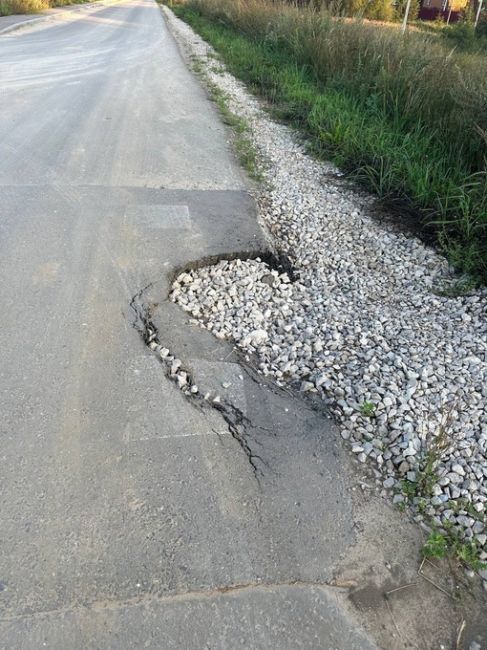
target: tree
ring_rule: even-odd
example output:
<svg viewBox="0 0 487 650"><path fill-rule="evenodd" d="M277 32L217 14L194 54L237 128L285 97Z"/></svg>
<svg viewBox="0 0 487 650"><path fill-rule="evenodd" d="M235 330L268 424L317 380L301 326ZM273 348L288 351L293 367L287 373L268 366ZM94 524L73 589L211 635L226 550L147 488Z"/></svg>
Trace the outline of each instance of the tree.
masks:
<svg viewBox="0 0 487 650"><path fill-rule="evenodd" d="M394 13L392 5L390 0L349 0L347 8L347 13L352 16L356 16L366 18L372 20L380 20L389 21L393 19Z"/></svg>
<svg viewBox="0 0 487 650"><path fill-rule="evenodd" d="M420 0L411 0L411 2L408 20L415 20L418 15L420 7ZM407 4L407 0L397 0L396 7L396 14L398 18L402 20L405 14Z"/></svg>

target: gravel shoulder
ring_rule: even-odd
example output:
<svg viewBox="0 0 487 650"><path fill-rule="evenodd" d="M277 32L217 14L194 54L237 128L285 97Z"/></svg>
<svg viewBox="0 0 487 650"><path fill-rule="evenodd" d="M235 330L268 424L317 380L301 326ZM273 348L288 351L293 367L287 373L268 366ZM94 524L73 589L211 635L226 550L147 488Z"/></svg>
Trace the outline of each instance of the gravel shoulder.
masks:
<svg viewBox="0 0 487 650"><path fill-rule="evenodd" d="M184 272L173 283L172 299L218 338L234 341L248 358L257 359L259 371L283 386L294 386L307 395L321 397L340 423L341 436L379 494L409 513L426 534L433 529L457 538L459 545L475 551L477 560L487 561L485 514L487 507L487 289L456 295L460 280L442 257L413 237L375 219L375 200L349 183L335 166L313 160L292 130L273 121L254 97L218 63L213 50L190 29L165 9L170 25L184 48L203 65L206 78L227 96L229 109L248 121L264 184L256 193L260 221L273 251L290 259L293 277L258 260L235 260ZM487 589L487 572L477 571Z"/></svg>

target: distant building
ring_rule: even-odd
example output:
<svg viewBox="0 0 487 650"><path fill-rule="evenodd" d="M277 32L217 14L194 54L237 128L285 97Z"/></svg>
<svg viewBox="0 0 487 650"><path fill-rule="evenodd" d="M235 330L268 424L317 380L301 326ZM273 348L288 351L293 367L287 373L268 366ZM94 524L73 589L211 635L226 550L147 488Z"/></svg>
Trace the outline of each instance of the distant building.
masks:
<svg viewBox="0 0 487 650"><path fill-rule="evenodd" d="M456 22L461 18L462 12L469 4L469 0L422 0L418 18L425 20L435 20L440 16L445 20L449 20L449 22Z"/></svg>

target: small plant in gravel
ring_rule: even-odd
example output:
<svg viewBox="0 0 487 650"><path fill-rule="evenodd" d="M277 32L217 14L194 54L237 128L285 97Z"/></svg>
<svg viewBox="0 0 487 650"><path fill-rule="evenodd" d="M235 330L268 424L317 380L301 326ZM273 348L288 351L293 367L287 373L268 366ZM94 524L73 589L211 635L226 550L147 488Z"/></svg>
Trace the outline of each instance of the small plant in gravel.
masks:
<svg viewBox="0 0 487 650"><path fill-rule="evenodd" d="M435 292L440 296L454 298L466 296L479 287L479 280L473 276L465 275L461 275L453 280L453 282L443 283Z"/></svg>
<svg viewBox="0 0 487 650"><path fill-rule="evenodd" d="M480 550L478 546L475 542L457 542L454 547L457 556L459 560L476 571L480 571L487 568L487 563L480 560L479 556Z"/></svg>
<svg viewBox="0 0 487 650"><path fill-rule="evenodd" d="M423 555L428 558L443 559L447 556L449 547L447 537L443 534L439 532L433 531L427 539L423 547Z"/></svg>
<svg viewBox="0 0 487 650"><path fill-rule="evenodd" d="M453 404L447 407L442 414L441 419L436 435L427 434L423 436L424 441L424 445L422 457L420 461L417 476L417 488L418 494L428 497L431 496L433 487L438 480L437 466L453 443L451 431L454 417L456 412L455 405Z"/></svg>
<svg viewBox="0 0 487 650"><path fill-rule="evenodd" d="M462 510L466 512L470 516L478 521L483 522L485 521L485 514L482 512L477 512L473 506L471 502L464 498L460 498L449 502L450 506L454 511L454 512L458 513Z"/></svg>
<svg viewBox="0 0 487 650"><path fill-rule="evenodd" d="M364 401L364 402L360 404L360 414L364 417L371 418L375 415L376 409L376 405L372 402L368 401Z"/></svg>
<svg viewBox="0 0 487 650"><path fill-rule="evenodd" d="M428 454L425 460L422 468L418 471L417 486L417 492L425 497L430 497L432 494L433 487L437 481L438 477L435 468L440 459L436 457L432 454Z"/></svg>
<svg viewBox="0 0 487 650"><path fill-rule="evenodd" d="M443 531L437 530L433 530L428 537L423 547L423 555L427 558L440 560L448 558L455 559L463 564L476 571L480 571L487 568L487 563L480 559L481 549L475 540L470 541L461 538L451 525L443 524Z"/></svg>
<svg viewBox="0 0 487 650"><path fill-rule="evenodd" d="M401 482L401 492L405 498L407 503L411 504L418 495L418 483L406 479Z"/></svg>
<svg viewBox="0 0 487 650"><path fill-rule="evenodd" d="M418 512L422 514L423 516L426 512L427 507L428 503L427 501L424 497L421 497L417 498L416 506L418 510Z"/></svg>

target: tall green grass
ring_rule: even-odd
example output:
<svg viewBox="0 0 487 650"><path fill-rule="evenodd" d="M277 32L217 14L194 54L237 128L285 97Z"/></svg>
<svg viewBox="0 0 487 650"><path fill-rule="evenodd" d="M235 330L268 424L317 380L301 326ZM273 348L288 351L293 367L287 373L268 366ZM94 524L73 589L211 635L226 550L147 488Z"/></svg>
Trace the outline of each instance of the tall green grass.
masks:
<svg viewBox="0 0 487 650"><path fill-rule="evenodd" d="M189 0L173 8L219 51L232 72L271 102L278 114L306 132L315 150L321 155L330 157L388 202L417 217L424 232L432 234L458 267L486 281L487 277L487 81L485 56L456 52L428 34L414 31L402 37L397 28L349 20L336 20L323 11L297 7L271 0Z"/></svg>

